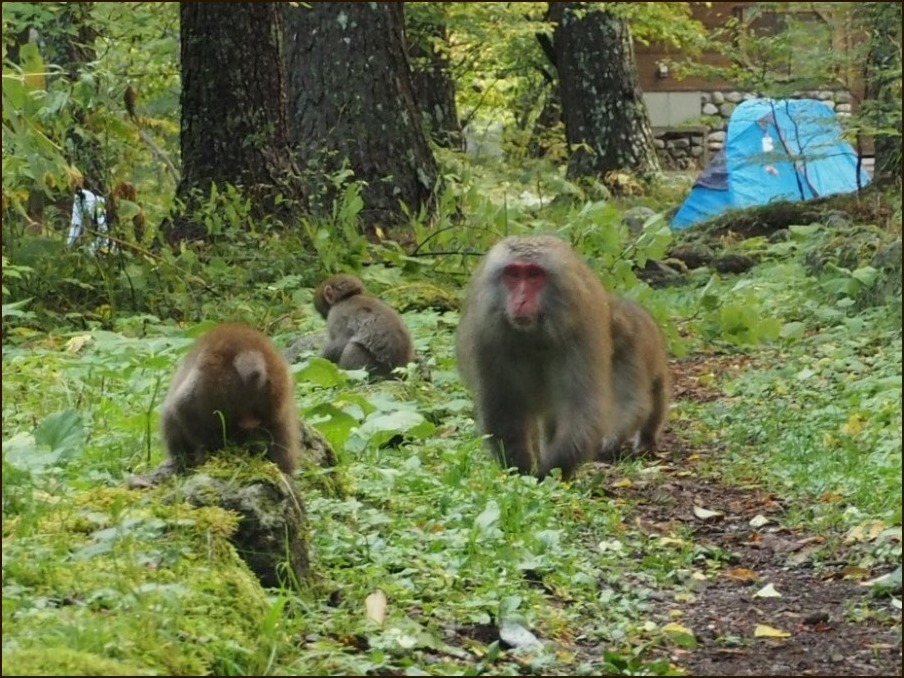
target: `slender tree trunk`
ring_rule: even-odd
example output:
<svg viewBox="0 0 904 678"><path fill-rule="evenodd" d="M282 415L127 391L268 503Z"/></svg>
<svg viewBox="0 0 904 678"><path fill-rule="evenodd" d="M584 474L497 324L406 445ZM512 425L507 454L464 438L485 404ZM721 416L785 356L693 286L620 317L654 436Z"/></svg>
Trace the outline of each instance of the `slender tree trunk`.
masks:
<svg viewBox="0 0 904 678"><path fill-rule="evenodd" d="M290 127L301 158L322 180L320 189L327 202L337 194L326 176L349 166L357 180L364 180L362 217L365 231L372 234L377 227L397 225L407 219L400 202L414 212L431 204L438 171L421 123L421 114L415 102L405 44L401 3L368 3L332 2L293 7L285 4L288 54Z"/></svg>
<svg viewBox="0 0 904 678"><path fill-rule="evenodd" d="M62 9L59 15L59 26L64 29L56 32L48 39L50 51L56 64L62 68L71 83L75 83L79 78L80 72L96 59L95 43L98 35L92 16L94 2L61 2ZM83 186L100 196L107 195L109 169L98 137L86 134L83 129L72 129L67 134L67 146L71 163L80 170L83 178ZM73 112L78 128L83 128L88 122L88 111L78 106Z"/></svg>
<svg viewBox="0 0 904 678"><path fill-rule="evenodd" d="M255 207L253 216L270 215L290 219L292 213L301 210L301 193L289 145L284 66L281 51L281 12L276 2L185 2L180 4L182 84L181 132L182 176L176 194L187 206L185 212L163 227L170 242L206 236L205 230L192 217L192 212L209 197L212 185L221 191L227 185L238 186Z"/></svg>
<svg viewBox="0 0 904 678"><path fill-rule="evenodd" d="M902 4L898 2L860 2L869 36L869 49L865 68L866 86L864 107L866 115L878 131L874 133L875 143L875 165L874 176L876 183L901 186L902 176L902 88L901 84L902 52Z"/></svg>
<svg viewBox="0 0 904 678"><path fill-rule="evenodd" d="M449 71L449 61L447 53L447 32L445 20L445 9L441 3L430 3L421 9L429 10L429 15L415 15L409 10L406 15L409 56L411 60L412 80L415 96L431 138L437 145L447 148L464 149L463 137L455 100L455 86Z"/></svg>
<svg viewBox="0 0 904 678"><path fill-rule="evenodd" d="M557 23L554 34L554 42L566 136L571 152L568 169L569 176L604 176L612 170L626 170L643 177L657 173L659 169L648 113L639 87L631 35L626 21L606 10L594 8L591 3L549 3L550 15Z"/></svg>

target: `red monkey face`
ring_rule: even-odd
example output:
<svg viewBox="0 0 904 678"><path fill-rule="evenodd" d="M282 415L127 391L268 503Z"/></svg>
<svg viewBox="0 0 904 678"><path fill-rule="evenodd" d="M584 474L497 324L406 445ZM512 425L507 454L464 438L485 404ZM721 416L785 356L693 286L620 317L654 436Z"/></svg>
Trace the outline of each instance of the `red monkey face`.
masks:
<svg viewBox="0 0 904 678"><path fill-rule="evenodd" d="M528 328L537 324L541 308L541 293L547 281L547 272L539 265L532 262L516 261L505 266L503 270L502 279L507 291L506 313L515 327Z"/></svg>

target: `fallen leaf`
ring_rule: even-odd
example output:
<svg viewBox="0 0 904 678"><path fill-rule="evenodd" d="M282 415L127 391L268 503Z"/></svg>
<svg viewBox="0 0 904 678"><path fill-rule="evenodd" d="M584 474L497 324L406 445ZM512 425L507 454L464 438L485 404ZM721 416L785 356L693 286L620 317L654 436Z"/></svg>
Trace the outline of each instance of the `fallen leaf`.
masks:
<svg viewBox="0 0 904 678"><path fill-rule="evenodd" d="M616 540L600 541L597 547L600 552L620 552L624 551L624 546L621 541Z"/></svg>
<svg viewBox="0 0 904 678"><path fill-rule="evenodd" d="M859 414L855 413L850 415L846 423L842 427L842 431L846 434L852 436L861 432L863 428L863 420Z"/></svg>
<svg viewBox="0 0 904 678"><path fill-rule="evenodd" d="M365 598L366 618L380 625L384 622L386 616L387 604L387 599L385 593L380 590L370 594Z"/></svg>
<svg viewBox="0 0 904 678"><path fill-rule="evenodd" d="M507 620L502 622L499 628L499 637L502 642L513 648L527 650L542 649L543 645L536 637L533 633L517 622Z"/></svg>
<svg viewBox="0 0 904 678"><path fill-rule="evenodd" d="M878 587L881 590L887 590L892 593L900 593L902 590L902 567L899 565L895 570L868 581L861 582L862 586ZM900 600L897 605L900 607Z"/></svg>
<svg viewBox="0 0 904 678"><path fill-rule="evenodd" d="M884 530L888 525L881 520L867 520L851 529L846 535L844 539L844 543L861 542L867 542L875 540Z"/></svg>
<svg viewBox="0 0 904 678"><path fill-rule="evenodd" d="M751 581L749 582L757 581L759 577L756 572L748 568L736 567L725 571L725 575L730 578L742 581Z"/></svg>
<svg viewBox="0 0 904 678"><path fill-rule="evenodd" d="M72 337L66 344L65 348L67 352L73 353L77 353L86 345L91 342L92 336L87 334Z"/></svg>
<svg viewBox="0 0 904 678"><path fill-rule="evenodd" d="M774 522L769 518L760 514L758 514L752 518L749 522L750 526L756 529L760 528L768 524Z"/></svg>
<svg viewBox="0 0 904 678"><path fill-rule="evenodd" d="M702 520L709 520L719 518L725 515L724 513L719 511L715 511L696 506L693 507L693 512L696 517Z"/></svg>
<svg viewBox="0 0 904 678"><path fill-rule="evenodd" d="M697 645L697 641L692 630L676 622L671 622L663 626L662 630L668 637L680 647L688 649L694 649Z"/></svg>
<svg viewBox="0 0 904 678"><path fill-rule="evenodd" d="M611 487L619 488L630 487L634 484L629 478L623 478L611 483Z"/></svg>
<svg viewBox="0 0 904 678"><path fill-rule="evenodd" d="M777 591L772 583L769 583L758 591L753 594L753 598L779 598L783 595Z"/></svg>
<svg viewBox="0 0 904 678"><path fill-rule="evenodd" d="M785 638L790 637L791 633L763 624L758 624L755 629L754 636L758 638L762 637L777 638Z"/></svg>
<svg viewBox="0 0 904 678"><path fill-rule="evenodd" d="M850 579L861 580L866 578L870 573L870 569L854 565L848 565L840 571L841 576L846 579Z"/></svg>

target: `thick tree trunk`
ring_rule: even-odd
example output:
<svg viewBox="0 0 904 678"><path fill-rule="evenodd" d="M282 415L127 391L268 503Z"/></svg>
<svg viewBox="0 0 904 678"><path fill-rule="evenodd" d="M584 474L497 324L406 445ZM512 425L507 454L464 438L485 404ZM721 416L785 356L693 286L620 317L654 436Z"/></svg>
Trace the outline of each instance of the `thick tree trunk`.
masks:
<svg viewBox="0 0 904 678"><path fill-rule="evenodd" d="M614 170L626 170L645 178L659 171L648 113L639 87L631 35L626 21L608 11L593 8L591 3L549 3L551 18L557 22L554 34L554 42L566 136L571 152L568 169L569 177L596 175L601 177Z"/></svg>
<svg viewBox="0 0 904 678"><path fill-rule="evenodd" d="M281 13L276 3L264 2L224 3L185 2L180 5L182 85L181 133L182 173L176 196L187 205L187 210L164 227L170 242L205 236L204 229L192 219L192 212L208 197L212 184L221 189L228 184L241 187L245 196L252 199L257 216L267 214L289 218L289 212L301 209L301 194L289 145L284 66L281 51ZM278 209L275 199L278 194L282 198Z"/></svg>
<svg viewBox="0 0 904 678"><path fill-rule="evenodd" d="M412 80L416 100L422 112L426 127L432 140L441 147L459 149L464 149L462 130L457 112L454 83L449 72L449 59L443 48L447 43L447 31L445 23L445 10L441 3L433 3L422 8L430 11L430 16L413 16L410 10L406 15L409 56L411 60Z"/></svg>
<svg viewBox="0 0 904 678"><path fill-rule="evenodd" d="M878 131L875 135L875 180L881 184L901 186L902 177L902 139L901 72L902 6L900 2L870 2L861 4L870 38L866 66L866 87L864 107L867 116Z"/></svg>
<svg viewBox="0 0 904 678"><path fill-rule="evenodd" d="M376 227L398 224L407 219L399 203L405 203L412 212L431 204L438 171L421 124L421 115L415 101L404 39L401 3L358 3L332 2L293 7L285 4L288 56L290 129L305 165L315 169L318 177L339 171L347 163L357 180L364 180L362 218L366 232L372 233ZM328 201L334 194L327 179L320 187Z"/></svg>

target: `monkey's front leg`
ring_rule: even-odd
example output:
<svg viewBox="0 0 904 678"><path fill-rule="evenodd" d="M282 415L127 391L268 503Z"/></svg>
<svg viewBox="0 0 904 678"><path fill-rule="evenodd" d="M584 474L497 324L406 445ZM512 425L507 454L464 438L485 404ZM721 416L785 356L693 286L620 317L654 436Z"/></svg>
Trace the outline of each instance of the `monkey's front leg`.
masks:
<svg viewBox="0 0 904 678"><path fill-rule="evenodd" d="M533 417L526 415L524 406L514 401L514 395L509 395L512 400L507 401L500 397L485 397L479 409L482 414L481 427L484 433L490 434L489 444L494 454L504 468L514 467L522 474L533 474L536 466L535 452L537 425Z"/></svg>

